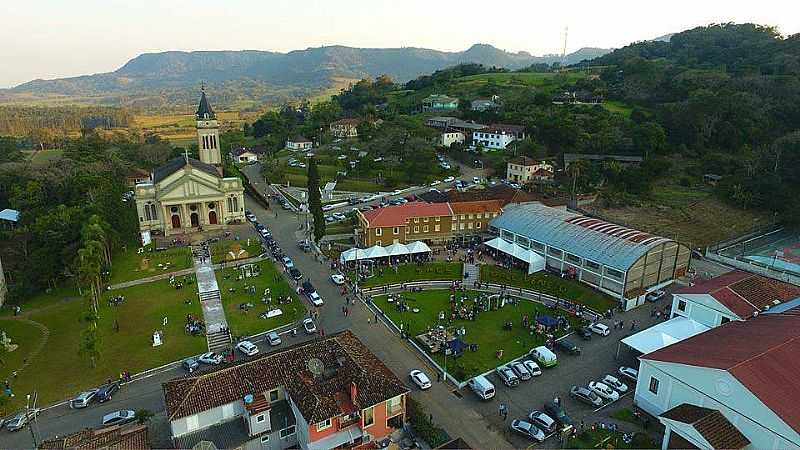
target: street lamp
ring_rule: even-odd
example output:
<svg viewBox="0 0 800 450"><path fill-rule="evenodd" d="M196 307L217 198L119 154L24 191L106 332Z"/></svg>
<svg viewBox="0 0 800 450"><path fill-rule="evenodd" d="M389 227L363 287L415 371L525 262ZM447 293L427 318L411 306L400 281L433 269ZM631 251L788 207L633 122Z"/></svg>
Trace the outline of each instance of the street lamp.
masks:
<svg viewBox="0 0 800 450"><path fill-rule="evenodd" d="M34 428L36 421L36 411L35 406L37 398L36 392L35 391L32 397L30 393L26 395L26 418L29 422L28 424L32 439L34 448L38 448L38 444ZM33 417L31 421L31 409L33 409Z"/></svg>

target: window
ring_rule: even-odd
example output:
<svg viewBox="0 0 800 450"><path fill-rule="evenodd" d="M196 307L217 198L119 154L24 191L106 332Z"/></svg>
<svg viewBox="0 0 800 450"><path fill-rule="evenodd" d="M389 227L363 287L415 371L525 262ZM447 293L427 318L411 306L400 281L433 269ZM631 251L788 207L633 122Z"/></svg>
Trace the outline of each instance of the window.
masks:
<svg viewBox="0 0 800 450"><path fill-rule="evenodd" d="M482 217L482 213L478 213L474 216L478 219L481 219Z"/></svg>
<svg viewBox="0 0 800 450"><path fill-rule="evenodd" d="M376 228L375 233L376 236L381 236L382 234L382 229L380 228Z"/></svg>
<svg viewBox="0 0 800 450"><path fill-rule="evenodd" d="M262 444L270 442L269 441L269 435L267 434L262 436L261 435L260 441Z"/></svg>
<svg viewBox="0 0 800 450"><path fill-rule="evenodd" d="M408 226L406 226L405 229L405 233L408 234L410 230Z"/></svg>
<svg viewBox="0 0 800 450"><path fill-rule="evenodd" d="M436 222L440 222L441 221L441 217L436 217L435 220Z"/></svg>
<svg viewBox="0 0 800 450"><path fill-rule="evenodd" d="M460 216L460 220L465 220L466 216L463 214L461 215Z"/></svg>
<svg viewBox="0 0 800 450"><path fill-rule="evenodd" d="M280 438L286 438L295 434L295 425L293 425L289 427L281 430L279 434Z"/></svg>
<svg viewBox="0 0 800 450"><path fill-rule="evenodd" d="M686 310L686 301L684 300L680 300L678 301L677 310L685 312Z"/></svg>
<svg viewBox="0 0 800 450"><path fill-rule="evenodd" d="M437 225L434 225L434 230L435 232L439 232L441 231L440 228L441 228L439 224L435 224Z"/></svg>
<svg viewBox="0 0 800 450"><path fill-rule="evenodd" d="M649 386L648 390L652 393L657 395L658 393L659 384L659 380L653 377L650 378Z"/></svg>
<svg viewBox="0 0 800 450"><path fill-rule="evenodd" d="M429 218L427 217L426 217L422 220L426 223L429 222Z"/></svg>
<svg viewBox="0 0 800 450"><path fill-rule="evenodd" d="M468 229L471 229L469 230L473 229L473 222L468 222Z"/></svg>
<svg viewBox="0 0 800 450"><path fill-rule="evenodd" d="M377 240L375 241L377 246L382 246L382 240Z"/></svg>
<svg viewBox="0 0 800 450"><path fill-rule="evenodd" d="M331 419L329 418L324 421L320 422L316 424L317 431L321 431L330 427L331 427Z"/></svg>
<svg viewBox="0 0 800 450"><path fill-rule="evenodd" d="M370 425L374 424L374 407L370 407L363 410L363 426L366 427L370 426Z"/></svg>
<svg viewBox="0 0 800 450"><path fill-rule="evenodd" d="M394 235L398 235L399 233L399 227L394 227L393 229L393 233Z"/></svg>
<svg viewBox="0 0 800 450"><path fill-rule="evenodd" d="M481 222L476 222L475 226L476 226L477 229L480 229L481 227Z"/></svg>
<svg viewBox="0 0 800 450"><path fill-rule="evenodd" d="M455 231L457 230L457 226L456 223L452 223L451 226L451 231Z"/></svg>
<svg viewBox="0 0 800 450"><path fill-rule="evenodd" d="M414 218L414 223L419 223L419 218L417 217Z"/></svg>
<svg viewBox="0 0 800 450"><path fill-rule="evenodd" d="M579 265L581 262L581 258L575 255L568 253L566 255L567 260L574 263Z"/></svg>
<svg viewBox="0 0 800 450"><path fill-rule="evenodd" d="M397 396L386 401L386 408L387 416L392 416L398 413L402 410L402 396Z"/></svg>
<svg viewBox="0 0 800 450"><path fill-rule="evenodd" d="M145 220L150 221L151 219L150 209L150 205L144 205L145 215Z"/></svg>
<svg viewBox="0 0 800 450"><path fill-rule="evenodd" d="M551 247L549 247L547 252L549 255L557 257L561 257L562 255L562 251Z"/></svg>
<svg viewBox="0 0 800 450"><path fill-rule="evenodd" d="M624 275L623 272L616 270L608 268L606 270L606 275L613 278L618 279L622 279Z"/></svg>
<svg viewBox="0 0 800 450"><path fill-rule="evenodd" d="M265 415L263 414L259 414L261 415L256 416L256 422L259 423L264 422L265 418Z"/></svg>
<svg viewBox="0 0 800 450"><path fill-rule="evenodd" d="M423 232L425 233L429 232L429 227L428 225L424 225L423 228Z"/></svg>
<svg viewBox="0 0 800 450"><path fill-rule="evenodd" d="M419 233L419 226L414 226L414 233Z"/></svg>
<svg viewBox="0 0 800 450"><path fill-rule="evenodd" d="M586 267L594 270L599 271L600 267L601 266L597 263L593 262L589 260L585 260L585 265Z"/></svg>
<svg viewBox="0 0 800 450"><path fill-rule="evenodd" d="M459 230L464 230L465 228L465 222L464 224L463 222L459 224Z"/></svg>
<svg viewBox="0 0 800 450"><path fill-rule="evenodd" d="M279 397L279 391L276 389L269 392L269 400L272 402L277 401Z"/></svg>
<svg viewBox="0 0 800 450"><path fill-rule="evenodd" d="M469 214L468 217L468 219L472 220L473 218L473 214Z"/></svg>

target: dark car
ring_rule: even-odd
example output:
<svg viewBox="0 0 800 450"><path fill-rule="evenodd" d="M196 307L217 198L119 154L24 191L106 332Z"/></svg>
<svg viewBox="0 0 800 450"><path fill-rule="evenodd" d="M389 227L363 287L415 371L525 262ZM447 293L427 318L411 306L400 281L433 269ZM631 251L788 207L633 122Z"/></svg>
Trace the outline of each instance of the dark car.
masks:
<svg viewBox="0 0 800 450"><path fill-rule="evenodd" d="M570 341L562 339L562 340L557 341L555 345L557 349L568 353L574 355L578 355L581 353L581 349L576 345Z"/></svg>
<svg viewBox="0 0 800 450"><path fill-rule="evenodd" d="M591 340L592 338L592 332L586 327L582 327L577 330L578 337L579 336L584 340Z"/></svg>
<svg viewBox="0 0 800 450"><path fill-rule="evenodd" d="M292 267L289 271L289 273L292 278L296 280L302 279L303 277L302 273L295 267Z"/></svg>
<svg viewBox="0 0 800 450"><path fill-rule="evenodd" d="M306 294L310 294L316 291L315 290L315 289L310 281L306 281L302 283L302 288L304 293Z"/></svg>
<svg viewBox="0 0 800 450"><path fill-rule="evenodd" d="M261 230L265 229L265 226L259 223L256 223L255 225L255 229L260 232Z"/></svg>
<svg viewBox="0 0 800 450"><path fill-rule="evenodd" d="M555 420L559 424L561 429L574 426L573 420L568 416L563 408L559 405L551 401L544 404L544 410L547 415Z"/></svg>
<svg viewBox="0 0 800 450"><path fill-rule="evenodd" d="M118 382L111 382L113 383L106 384L100 387L97 392L95 398L101 403L112 399L112 395L120 389L120 386Z"/></svg>

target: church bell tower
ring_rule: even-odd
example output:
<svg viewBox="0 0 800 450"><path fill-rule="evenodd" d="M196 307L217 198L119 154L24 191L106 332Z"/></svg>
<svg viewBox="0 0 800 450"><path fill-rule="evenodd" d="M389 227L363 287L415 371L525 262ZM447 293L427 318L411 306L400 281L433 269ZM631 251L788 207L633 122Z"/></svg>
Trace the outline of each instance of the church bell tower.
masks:
<svg viewBox="0 0 800 450"><path fill-rule="evenodd" d="M217 167L218 171L221 171L222 164L219 139L219 129L215 114L210 106L203 87L201 90L201 96L199 105L196 114L197 125L198 145L200 161Z"/></svg>

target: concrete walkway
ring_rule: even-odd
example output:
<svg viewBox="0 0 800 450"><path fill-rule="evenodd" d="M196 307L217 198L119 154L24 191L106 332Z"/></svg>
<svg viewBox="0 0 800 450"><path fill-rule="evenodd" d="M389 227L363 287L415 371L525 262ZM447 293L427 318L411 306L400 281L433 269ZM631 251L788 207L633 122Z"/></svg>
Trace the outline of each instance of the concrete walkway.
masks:
<svg viewBox="0 0 800 450"><path fill-rule="evenodd" d="M198 292L206 326L206 335L209 351L219 351L228 347L231 343L230 336L219 289L214 271L214 266L211 262L211 256L200 247L193 248L194 262Z"/></svg>

